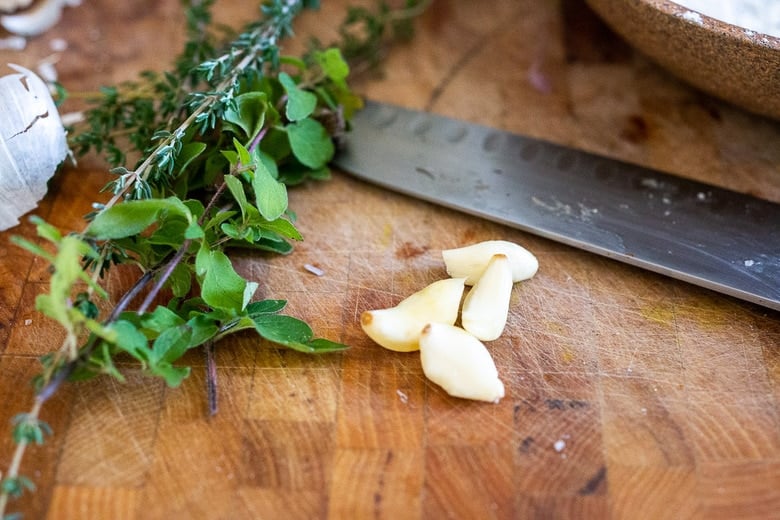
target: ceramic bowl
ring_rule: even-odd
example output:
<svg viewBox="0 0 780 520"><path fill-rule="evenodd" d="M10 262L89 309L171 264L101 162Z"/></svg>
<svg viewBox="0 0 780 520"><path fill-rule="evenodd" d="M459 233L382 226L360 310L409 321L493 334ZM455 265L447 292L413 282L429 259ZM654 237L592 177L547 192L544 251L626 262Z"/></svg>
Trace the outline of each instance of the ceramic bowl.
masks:
<svg viewBox="0 0 780 520"><path fill-rule="evenodd" d="M698 13L668 0L586 0L589 5L613 30L640 51L684 81L710 94L753 112L780 120L780 38L742 28Z"/></svg>

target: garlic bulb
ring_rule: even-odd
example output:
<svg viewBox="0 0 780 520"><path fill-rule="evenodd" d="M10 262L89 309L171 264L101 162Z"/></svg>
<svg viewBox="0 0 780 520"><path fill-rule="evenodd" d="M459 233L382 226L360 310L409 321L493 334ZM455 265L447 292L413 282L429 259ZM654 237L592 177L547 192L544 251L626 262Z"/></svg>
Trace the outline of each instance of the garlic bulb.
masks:
<svg viewBox="0 0 780 520"><path fill-rule="evenodd" d="M9 64L18 73L0 77L0 232L18 224L18 218L36 207L47 191L47 183L68 153L66 134L48 87L40 78L30 71L21 67Z"/></svg>

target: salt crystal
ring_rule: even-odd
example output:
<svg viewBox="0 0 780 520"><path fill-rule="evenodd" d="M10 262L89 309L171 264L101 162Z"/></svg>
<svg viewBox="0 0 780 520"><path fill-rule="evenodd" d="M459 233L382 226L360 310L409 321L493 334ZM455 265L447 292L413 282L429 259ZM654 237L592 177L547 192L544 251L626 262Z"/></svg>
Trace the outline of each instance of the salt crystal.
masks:
<svg viewBox="0 0 780 520"><path fill-rule="evenodd" d="M565 449L566 445L565 441L561 439L560 439L554 443L553 446L556 452L561 452Z"/></svg>
<svg viewBox="0 0 780 520"><path fill-rule="evenodd" d="M686 12L682 14L682 18L688 21L690 21L698 24L702 24L704 22L703 21L700 14L696 12L692 11L686 11Z"/></svg>
<svg viewBox="0 0 780 520"><path fill-rule="evenodd" d="M755 261L753 260L745 260L744 263L745 267L752 267L755 263Z"/></svg>
<svg viewBox="0 0 780 520"><path fill-rule="evenodd" d="M53 38L49 43L50 49L55 52L63 52L68 48L68 44L66 40L62 38Z"/></svg>
<svg viewBox="0 0 780 520"><path fill-rule="evenodd" d="M408 396L404 392L399 389L397 389L396 392L400 399L402 403L407 404L408 402Z"/></svg>

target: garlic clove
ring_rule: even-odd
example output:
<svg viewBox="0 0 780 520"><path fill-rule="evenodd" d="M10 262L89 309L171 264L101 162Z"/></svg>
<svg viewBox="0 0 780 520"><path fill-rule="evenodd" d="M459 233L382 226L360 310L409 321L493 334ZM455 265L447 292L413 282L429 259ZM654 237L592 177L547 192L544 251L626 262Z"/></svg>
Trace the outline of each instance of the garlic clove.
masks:
<svg viewBox="0 0 780 520"><path fill-rule="evenodd" d="M364 311L361 316L361 326L366 334L378 344L390 350L406 352L419 350L419 336L424 326L432 322L454 324L457 319L464 287L464 278L451 278L438 281L411 295L392 308Z"/></svg>
<svg viewBox="0 0 780 520"><path fill-rule="evenodd" d="M503 254L497 254L492 257L480 278L476 282L465 298L461 315L461 322L464 329L482 341L491 341L496 339L502 334L507 320L513 283L512 271L509 258Z"/></svg>
<svg viewBox="0 0 780 520"><path fill-rule="evenodd" d="M74 6L81 3L73 0L42 0L31 8L24 11L6 15L0 17L0 24L6 30L11 33L24 36L36 36L43 33L58 23L61 17L62 8L66 5Z"/></svg>
<svg viewBox="0 0 780 520"><path fill-rule="evenodd" d="M505 394L504 386L498 376L497 368L487 348L475 337L463 329L448 324L432 323L425 326L419 339L421 360L423 371L427 378L444 389L450 396L497 403Z"/></svg>
<svg viewBox="0 0 780 520"><path fill-rule="evenodd" d="M466 285L473 285L482 274L491 258L497 254L504 254L509 258L512 271L513 282L525 280L534 276L538 269L538 260L531 252L519 245L508 241L498 240L490 240L455 249L443 250L442 255L448 274L453 277L466 277Z"/></svg>
<svg viewBox="0 0 780 520"><path fill-rule="evenodd" d="M29 7L33 0L0 0L0 12L8 13L24 8Z"/></svg>

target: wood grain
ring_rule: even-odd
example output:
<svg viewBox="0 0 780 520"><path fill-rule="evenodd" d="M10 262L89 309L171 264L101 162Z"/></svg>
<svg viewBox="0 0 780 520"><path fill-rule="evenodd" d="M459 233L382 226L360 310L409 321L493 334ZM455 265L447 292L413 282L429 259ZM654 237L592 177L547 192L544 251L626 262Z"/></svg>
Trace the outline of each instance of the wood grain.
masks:
<svg viewBox="0 0 780 520"><path fill-rule="evenodd" d="M34 478L39 490L12 504L28 518L69 519L138 518L464 518L780 519L780 318L779 314L516 231L376 188L335 172L333 180L292 189L291 202L305 239L288 258L239 255L235 267L261 283L260 297L287 298L290 312L311 322L317 334L352 345L345 353L314 357L274 348L249 334L227 340L216 348L221 409L216 417L207 416L202 353L187 356L194 373L178 390L141 377L128 365L126 384L104 379L68 386L43 409L55 435L28 453L22 471ZM383 75L359 77L355 87L367 96L498 127L601 153L780 202L780 123L744 112L689 88L638 54L605 27L581 1L437 0L420 22L416 39L389 52ZM515 287L506 334L489 345L508 393L497 406L453 399L424 378L417 355L384 351L364 336L357 321L362 310L392 305L413 291L445 276L440 250L494 237L523 243L540 258L538 276ZM62 82L71 89L89 89L131 77L140 69L164 69L178 50L182 35L179 1L165 0L119 4L98 0L67 10L61 24L19 53L1 51L0 59L31 67L50 54L49 40L64 37L70 47L56 58ZM48 267L8 242L12 234L33 237L32 225L25 223L0 238L0 421L5 425L31 402L28 382L37 371L36 357L58 345L62 333L34 310L34 297L47 287ZM60 174L37 212L65 230L82 228L81 219L107 178L103 164L90 158ZM298 21L296 50L310 34L330 40L348 1L333 0ZM217 18L232 23L254 15L253 2L220 0ZM132 270L116 270L108 284L115 296L133 282ZM6 434L0 436L0 468L6 468L13 446ZM323 277L305 271L304 264L318 265Z"/></svg>

